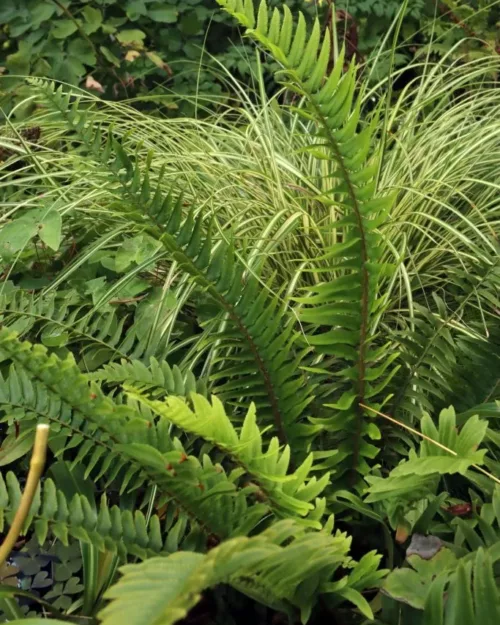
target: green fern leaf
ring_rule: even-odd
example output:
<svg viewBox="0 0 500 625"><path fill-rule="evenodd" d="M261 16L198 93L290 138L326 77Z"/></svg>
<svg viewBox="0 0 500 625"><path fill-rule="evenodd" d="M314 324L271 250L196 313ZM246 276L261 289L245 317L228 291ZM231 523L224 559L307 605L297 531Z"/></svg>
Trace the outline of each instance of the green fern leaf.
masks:
<svg viewBox="0 0 500 625"><path fill-rule="evenodd" d="M214 444L226 453L250 475L252 480L258 484L278 515L304 517L315 508L312 503L321 493L327 484L329 476L325 474L320 480L313 478L306 481L307 475L311 467L311 455L297 471L289 474L290 448L286 446L280 454L277 437L271 440L268 450L264 451L261 433L257 425L255 407L251 406L246 416L239 436L219 400L214 396L211 403L201 396L191 395L192 409L182 400L172 397L164 402L152 400L143 395L133 391L127 391L131 397L148 406L153 412L184 430L197 435ZM321 528L319 522L309 522L316 527Z"/></svg>
<svg viewBox="0 0 500 625"><path fill-rule="evenodd" d="M351 381L347 384L336 384L325 392L345 397L336 403L338 414L312 421L330 431L343 432L332 445L340 445L346 461L337 467L338 477L350 467L351 479L356 481L356 472L366 473L375 447L363 440L369 431L375 439L381 437L373 423L370 428L363 423L369 416L361 406L387 385L394 373L386 370L390 364L388 348L379 353L371 348L373 321L380 308L377 290L381 273L392 270L380 263L381 240L377 229L385 220L394 200L393 196L376 196L377 154L372 154L372 138L377 122L377 113L363 130L357 132L361 98L354 99L356 88L356 67L354 61L342 77L343 50L329 76L325 74L330 62L330 36L327 31L323 36L317 19L308 37L304 15L300 12L290 51L288 47L291 28L287 10L284 10L280 37L273 31L272 41L267 30L267 19L264 15L265 5L262 1L259 10L260 17L256 28L247 31L283 65L276 78L307 101L312 118L316 121L318 142L307 148L330 162L335 183L330 192L318 199L326 204L342 207L344 215L334 224L340 247L334 245L308 269L320 277L319 290L310 291L296 301L301 304L297 314L305 327L308 343L322 342L323 352L336 356L345 363L339 374ZM351 341L335 342L337 329L353 332ZM218 0L219 4L237 19L232 3Z"/></svg>
<svg viewBox="0 0 500 625"><path fill-rule="evenodd" d="M346 560L348 542L342 534L333 537L321 532L304 533L294 522L282 521L257 536L250 538L235 538L215 548L205 555L181 552L164 559L153 558L142 564L122 567L123 578L105 594L110 602L99 615L104 625L114 625L126 619L130 625L170 625L183 618L199 599L203 590L220 583L228 583L275 608L290 612L292 607L299 608L306 618L316 594ZM361 605L361 596L346 579L336 585L342 593ZM150 608L147 613L143 610L145 601ZM334 585L327 592L335 594ZM370 618L371 610L364 606Z"/></svg>
<svg viewBox="0 0 500 625"><path fill-rule="evenodd" d="M218 305L221 312L221 321L228 329L217 337L219 351L224 349L229 366L225 370L229 382L217 390L224 401L240 405L248 404L252 398L259 397L259 414L266 425L271 423L282 444L294 441L292 448L301 461L305 455L309 440L316 431L306 422L307 408L313 400L313 385L308 384L306 376L297 366L304 357L304 351L295 349L295 338L291 333L285 308L276 306L280 301L271 293L264 292L258 275L250 274L232 246L219 241L210 248L211 238L210 225L192 207L185 217L182 198L174 199L170 192L163 195L164 201L160 202L161 193L154 188L145 204L145 192L149 189L148 174L140 171L110 130L104 148L95 142L94 130L81 121L85 116L84 111L69 106L69 97L44 80L30 79L51 106L65 118L70 129L76 131L95 159L102 163L109 175L109 183L116 190L118 184L127 217L139 223L146 233L161 243L172 260L176 261L184 272ZM234 386L234 363L252 363L254 373L239 377ZM248 5L236 2L231 4L241 19L247 22ZM256 306L248 306L258 291L262 293ZM267 11L260 16L261 26L267 28Z"/></svg>
<svg viewBox="0 0 500 625"><path fill-rule="evenodd" d="M57 491L52 479L45 479L42 486L35 497L23 530L24 535L33 525L36 529L36 537L40 544L44 543L49 532L54 534L67 546L69 537L77 539L95 547L99 550L118 554L123 561L129 554L143 559L156 555L169 553L159 534L160 521L156 515L152 515L148 524L142 512L136 511L134 517L126 510L121 510L116 506L109 508L105 496L101 500L100 505L95 508L85 496L76 494L71 501L67 500L61 491ZM10 524L18 508L21 492L18 480L13 472L8 472L5 478L0 474L0 532L3 528L3 518Z"/></svg>
<svg viewBox="0 0 500 625"><path fill-rule="evenodd" d="M411 453L409 460L403 462L393 469L387 478L372 476L366 478L370 486L366 501L370 502L403 497L408 500L416 500L424 494L432 491L436 485L436 478L441 475L457 473L466 474L471 467L483 464L486 451L476 449L486 436L487 423L474 416L469 419L458 435L454 408L450 408L440 412L438 428L428 414L423 416L422 423L422 433L426 437L421 444L419 454ZM433 444L431 440L438 444Z"/></svg>

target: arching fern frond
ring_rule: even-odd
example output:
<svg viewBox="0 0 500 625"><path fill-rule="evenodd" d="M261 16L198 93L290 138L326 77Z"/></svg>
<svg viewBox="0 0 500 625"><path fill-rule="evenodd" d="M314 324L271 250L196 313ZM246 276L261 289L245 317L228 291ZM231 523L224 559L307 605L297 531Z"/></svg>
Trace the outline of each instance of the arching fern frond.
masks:
<svg viewBox="0 0 500 625"><path fill-rule="evenodd" d="M119 363L111 363L90 374L89 378L98 382L116 385L133 387L138 390L146 391L155 397L170 395L187 396L191 393L196 392L206 394L205 385L196 379L191 371L187 371L184 375L177 365L170 367L166 361L159 361L152 356L149 361L149 366L138 360L127 361L122 359Z"/></svg>
<svg viewBox="0 0 500 625"><path fill-rule="evenodd" d="M37 336L47 345L57 347L78 345L82 365L86 370L95 368L94 362L99 364L117 359L140 359L148 349L145 341L138 336L128 314L119 314L118 306L108 306L102 310L91 310L91 306L83 301L76 291L68 291L61 294L51 293L36 297L32 294L19 289L8 294L0 296L0 317L2 324L29 338ZM160 358L164 356L167 347L159 339L155 344L153 354Z"/></svg>
<svg viewBox="0 0 500 625"><path fill-rule="evenodd" d="M447 317L442 318L439 314L434 314L426 308L414 303L414 315L395 336L399 342L401 356L404 366L394 382L395 392L392 411L396 416L410 415L412 419L420 419L424 411L432 412L436 403L444 400L450 389L448 384L456 362L456 346L453 328L449 324Z"/></svg>
<svg viewBox="0 0 500 625"><path fill-rule="evenodd" d="M345 576L329 588L328 584L339 567L351 565L348 557L349 541L344 534L329 535L325 532L305 532L292 521L281 521L256 537L232 539L217 547L205 555L181 552L164 559L153 558L142 564L122 567L123 578L105 595L112 601L99 613L104 625L119 625L125 618L130 625L170 625L182 619L198 601L203 590L221 583L227 583L272 607L290 613L300 609L302 622L307 622L317 595L324 589L354 602L367 618L372 618L371 609L354 584L349 584L349 576ZM370 561L363 562L364 573L376 584L377 575L383 576L383 572L374 574L379 559L371 553ZM143 609L146 601L149 608L147 612ZM352 579L357 575L354 568Z"/></svg>
<svg viewBox="0 0 500 625"><path fill-rule="evenodd" d="M381 262L382 247L378 228L384 221L393 203L393 195L377 196L378 157L372 153L372 139L378 116L358 132L362 96L355 98L356 78L354 62L342 76L344 51L336 60L333 70L327 73L331 61L330 36L328 29L323 34L318 18L314 22L311 33L307 36L305 18L301 12L295 27L289 8L285 5L282 12L275 8L270 19L266 0L262 1L256 14L251 0L218 0L219 4L246 28L247 35L258 41L283 67L275 75L287 88L304 98L317 128L316 141L307 148L312 155L328 161L330 190L317 199L327 207L333 206L340 218L331 225L337 241L319 258L312 262L308 270L315 272L322 281L297 300L300 305L298 316L306 326L307 342L325 356L334 357L333 373L340 382L331 389L337 400L329 406L335 410L334 416L312 421L334 434L339 448L338 460L345 460L338 468L338 475L351 468L351 481L356 481L356 472L368 473L367 459L373 458L378 450L365 438L377 439L381 435L360 406L369 400L371 404L378 403L394 372L390 365L397 356L389 352L388 347L374 346L371 325L374 314L380 311L382 303L378 298L377 286L380 275L391 268ZM327 369L325 375L332 374L332 369Z"/></svg>
<svg viewBox="0 0 500 625"><path fill-rule="evenodd" d="M210 402L200 395L190 395L193 410L183 401L175 397L170 397L164 402L152 400L142 394L130 390L128 394L151 409L153 413L159 415L186 432L190 432L212 443L226 454L249 475L252 480L258 484L263 494L270 502L272 509L283 516L292 517L305 517L315 509L312 503L321 493L329 482L329 474L325 474L318 480L314 477L307 479L312 465L312 453L308 456L302 465L294 472L290 472L290 450L288 446L280 451L278 437L273 437L266 452L263 445L262 435L257 425L255 406L251 406L245 418L239 436L221 402L214 396ZM312 516L317 520L308 520L308 524L320 528L317 511ZM322 510L320 505L319 518Z"/></svg>
<svg viewBox="0 0 500 625"><path fill-rule="evenodd" d="M70 130L76 133L91 155L99 163L103 182L121 199L114 204L115 212L140 225L148 235L161 242L169 257L218 305L228 328L218 336L219 350L225 350L225 363L218 372L216 388L220 386L223 400L239 405L248 405L250 399L256 399L260 415L266 425L271 423L281 442L299 442L292 447L299 457L305 456L305 444L299 439L313 435L315 428L305 421L307 407L313 399L312 387L299 367L304 351L296 349L296 336L278 297L269 294L262 286L258 273L249 272L231 243L223 240L215 241L211 224L192 207L185 209L182 197L174 197L171 191L164 192L161 171L156 182L152 183L147 160L143 171L114 136L111 129L105 135L87 120L85 112L78 108L78 101L71 103L71 96L46 81L30 79L53 110L65 120Z"/></svg>
<svg viewBox="0 0 500 625"><path fill-rule="evenodd" d="M499 256L476 261L476 271L453 276L454 285L449 290L457 289L457 295L443 299L436 293L432 294L436 310L413 303L414 315L392 335L400 346L401 359L404 365L393 383L394 396L391 412L396 416L408 416L419 419L423 411L432 411L455 400L457 389L462 401L467 390L471 395L470 380L459 378L474 376L474 370L480 371L484 379L482 384L478 382L476 391L483 387L486 397L495 391L495 372L499 371L499 362L495 352L495 344L498 340L495 307L500 301L494 294L500 287ZM480 292L486 293L484 300L491 302L491 312L484 308L476 321L463 311L472 306ZM485 389L485 381L491 387ZM401 315L398 321L404 321ZM475 402L466 406L470 408Z"/></svg>

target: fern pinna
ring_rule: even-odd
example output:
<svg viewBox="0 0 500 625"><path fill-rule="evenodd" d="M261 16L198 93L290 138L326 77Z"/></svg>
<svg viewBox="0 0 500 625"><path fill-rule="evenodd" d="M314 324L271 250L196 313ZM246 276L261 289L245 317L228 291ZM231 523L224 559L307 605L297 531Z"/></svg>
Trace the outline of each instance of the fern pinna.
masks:
<svg viewBox="0 0 500 625"><path fill-rule="evenodd" d="M281 521L257 536L235 538L222 544L205 555L192 553L177 553L165 559L154 558L138 566L124 566L122 580L106 594L112 601L100 614L104 625L116 625L125 619L132 625L155 623L159 625L171 625L183 618L200 597L202 590L220 583L227 583L257 599L262 603L286 613L293 619L294 610L299 609L301 621L305 622L310 618L316 594L322 593L331 607L343 599L351 600L365 617L372 618L371 607L358 590L376 584L384 573L374 569L374 553L367 554L352 570L350 574L334 582L330 581L334 573L347 563L346 556L349 543L345 535L339 532L333 537L324 532L306 533L290 521ZM145 621L143 603L146 598L152 610Z"/></svg>
<svg viewBox="0 0 500 625"><path fill-rule="evenodd" d="M299 318L306 327L306 342L326 357L336 357L333 369L327 367L324 373L338 381L330 384L329 394L335 391L336 401L327 406L336 412L325 418L312 418L312 422L341 440L336 458L338 475L350 467L364 475L368 470L366 459L373 458L378 449L366 440L380 437L377 426L369 420L361 404L376 403L397 369L390 367L397 354L389 355L387 347L373 346L372 319L383 303L377 298L377 285L380 273L392 269L380 262L382 246L378 229L383 223L393 202L393 195L377 196L377 176L379 165L377 154L372 152L372 137L377 118L375 114L372 123L358 131L362 99L362 93L356 97L356 68L353 62L346 73L342 75L344 52L340 53L329 75L328 70L332 59L331 36L327 29L322 35L319 21L315 20L310 36L306 36L306 22L301 12L296 25L286 4L281 11L275 8L271 17L266 2L262 1L256 15L251 0L218 0L219 4L245 27L247 35L259 42L283 67L275 75L286 87L304 99L317 125L316 140L308 148L311 154L329 162L330 189L317 199L326 207L334 206L341 217L333 224L338 242L329 247L306 271L315 272L323 281L311 288L303 297L297 298Z"/></svg>

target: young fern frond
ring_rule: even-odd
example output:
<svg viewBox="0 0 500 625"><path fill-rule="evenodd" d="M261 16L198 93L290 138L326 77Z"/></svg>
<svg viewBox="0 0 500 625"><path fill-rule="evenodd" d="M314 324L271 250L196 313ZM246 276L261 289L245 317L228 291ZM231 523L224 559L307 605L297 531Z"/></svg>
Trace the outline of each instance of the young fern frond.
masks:
<svg viewBox="0 0 500 625"><path fill-rule="evenodd" d="M109 507L104 495L97 506L83 495L75 494L71 501L67 500L62 492L58 490L51 479L45 479L36 494L24 528L24 534L32 527L40 546L44 543L49 534L54 536L66 546L70 537L93 545L102 551L106 550L117 554L124 560L128 554L142 559L175 551L179 545L166 539L161 527L162 523L157 515L152 515L148 523L143 513L136 511L122 510L117 506ZM13 472L7 472L5 479L0 473L0 532L5 522L10 523L18 507L22 488Z"/></svg>
<svg viewBox="0 0 500 625"><path fill-rule="evenodd" d="M312 453L294 472L290 473L290 450L288 446L280 451L278 437L272 438L267 451L264 451L261 433L257 424L255 406L251 406L246 415L239 436L221 402L214 396L210 402L201 396L192 394L190 398L193 408L177 397L170 397L164 402L153 400L142 394L132 391L127 391L128 395L150 408L152 412L166 419L184 431L192 433L213 444L229 456L231 460L244 469L252 481L258 484L264 496L278 516L295 517L306 517L306 524L321 529L320 521L324 510L324 501L320 501L316 510L312 502L320 495L329 482L329 474L324 474L319 480L314 477L307 479L312 465Z"/></svg>
<svg viewBox="0 0 500 625"><path fill-rule="evenodd" d="M465 474L476 465L483 465L486 449L478 449L487 432L488 422L480 419L475 415L469 418L458 433L455 411L451 407L441 411L437 427L427 413L421 420L421 427L424 438L418 452L410 451L409 459L401 463L385 478L374 476L366 477L370 485L367 498L368 502L391 500L399 504L406 500L418 500L436 488L440 476L448 474Z"/></svg>
<svg viewBox="0 0 500 625"><path fill-rule="evenodd" d="M272 18L268 20L268 5L262 0L256 16L251 0L218 0L219 4L245 27L248 35L258 41L283 67L275 76L291 91L304 98L318 127L316 141L307 148L312 155L328 161L331 189L318 198L325 206L334 206L341 217L333 224L338 242L333 245L307 269L319 275L322 281L303 297L297 298L299 319L306 325L306 340L320 353L336 357L342 364L336 366L335 376L348 381L348 385L337 384L335 390L341 396L330 406L337 412L334 416L311 421L335 434L340 442L338 460L346 459L338 469L338 475L351 468L351 480L356 480L356 472L366 473L369 469L366 460L377 454L377 449L364 438L380 438L378 430L368 419L360 404L377 402L394 373L390 366L396 355L389 355L388 348L374 348L371 333L372 316L380 310L381 303L376 296L379 276L390 268L381 262L382 242L378 229L384 222L394 200L392 195L378 196L376 179L378 168L377 154L371 154L377 114L370 123L358 132L362 96L356 97L356 70L354 62L342 76L344 51L340 54L331 73L327 73L331 58L329 31L322 34L317 18L307 38L304 15L300 14L295 28L288 6L284 6L282 14L275 8Z"/></svg>
<svg viewBox="0 0 500 625"><path fill-rule="evenodd" d="M227 322L227 329L218 336L219 350L226 350L225 365L216 375L223 400L239 405L247 405L254 397L265 425L271 423L281 442L299 443L291 446L299 459L305 456L307 443L299 441L312 435L316 429L302 420L313 398L312 387L299 367L306 350L297 350L294 330L278 297L269 294L262 286L259 276L249 272L231 244L221 240L214 243L211 224L191 207L186 214L182 197L174 197L171 191L164 193L161 171L155 185L150 180L148 161L143 173L110 130L105 137L88 122L84 111L79 110L77 100L72 105L70 96L43 80L31 79L52 108L62 115L71 130L75 132L94 158L105 168L107 181L114 193L121 197L119 207L123 215L143 227L146 233L162 243L169 256L219 307Z"/></svg>
<svg viewBox="0 0 500 625"><path fill-rule="evenodd" d="M377 584L380 574L376 569L378 558L373 554L355 566L350 576L343 576L340 580L330 584L333 575L340 567L349 565L348 550L351 542L341 533L332 536L325 532L305 532L292 521L281 521L257 536L249 538L235 538L215 548L205 555L183 552L162 559L154 558L138 565L129 565L122 568L123 577L105 596L112 601L100 612L103 625L117 625L125 620L131 625L171 625L183 618L198 601L203 590L221 583L228 583L268 606L293 614L299 609L302 622L306 622L310 615L318 592L331 593L334 598L351 600L367 618L372 618L371 608L360 593L366 583ZM144 611L144 601L149 605L149 611Z"/></svg>

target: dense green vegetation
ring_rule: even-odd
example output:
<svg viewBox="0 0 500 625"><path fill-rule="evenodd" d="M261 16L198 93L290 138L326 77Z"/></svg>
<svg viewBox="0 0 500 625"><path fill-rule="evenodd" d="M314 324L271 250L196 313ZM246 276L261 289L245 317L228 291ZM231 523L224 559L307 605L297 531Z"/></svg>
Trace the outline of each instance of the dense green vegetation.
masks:
<svg viewBox="0 0 500 625"><path fill-rule="evenodd" d="M500 433L500 264L499 260L500 62L495 50L455 32L440 49L432 38L400 67L395 46L375 48L366 34L363 59L342 45L342 29L321 17L309 24L301 13L244 0L218 0L225 23L239 23L254 69L255 91L219 67L221 84L231 85L231 101L203 100L197 117L169 116L41 77L29 66L7 97L30 117L7 110L1 138L0 414L2 433L0 453L0 620L35 625L56 623L151 624L320 623L399 625L495 625L500 619ZM389 37L396 42L410 22L385 2ZM380 2L354 2L351 15L367 29ZM494 13L478 8L470 17L488 33ZM50 425L46 462L36 464L44 449L40 424ZM55 3L78 6L84 19L93 2ZM466 20L464 3L453 2L454 15ZM423 1L411 8L419 21L427 8ZM66 19L60 9L50 24ZM274 69L273 88L266 75Z"/></svg>
<svg viewBox="0 0 500 625"><path fill-rule="evenodd" d="M23 76L28 75L51 78L99 93L106 99L132 99L151 111L166 110L171 114L193 114L201 97L212 101L225 101L233 95L234 87L226 72L250 85L256 80L254 53L236 20L218 10L215 0L2 0L0 8L0 86L0 119L10 112L18 119L31 115L34 104L25 98L31 93L24 84ZM413 57L422 57L430 52L442 56L457 46L453 53L474 58L496 54L500 45L498 34L500 6L497 0L413 0L407 4L398 40L399 46L393 60L397 67L404 67ZM288 5L293 14L302 9L309 24L317 16L323 28L338 31L338 38L345 38L348 59L355 55L360 63L380 54L380 42L385 40L402 4L401 0L341 0L334 4L321 0L271 0L270 6ZM273 91L272 72L279 66L268 58L264 66L267 90ZM375 75L386 78L390 65L389 58L382 56L377 62Z"/></svg>

